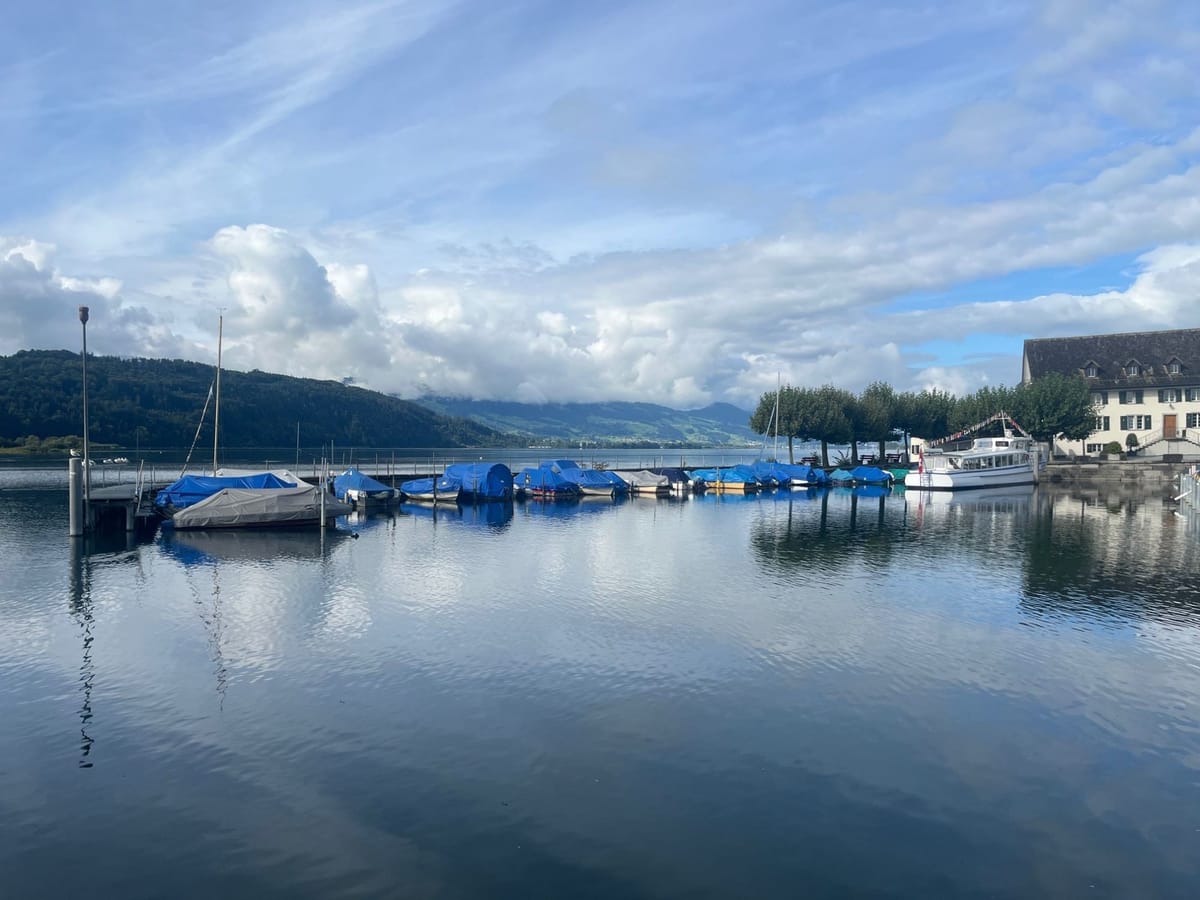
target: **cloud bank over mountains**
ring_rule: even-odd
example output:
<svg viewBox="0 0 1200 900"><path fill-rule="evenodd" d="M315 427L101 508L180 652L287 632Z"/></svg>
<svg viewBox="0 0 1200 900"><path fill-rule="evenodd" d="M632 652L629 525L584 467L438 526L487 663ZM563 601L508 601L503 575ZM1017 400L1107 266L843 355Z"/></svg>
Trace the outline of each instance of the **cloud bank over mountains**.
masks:
<svg viewBox="0 0 1200 900"><path fill-rule="evenodd" d="M224 361L231 367L355 381L409 397L423 391L512 400L644 400L686 408L722 399L748 406L777 380L860 389L872 380L963 392L1017 380L1024 337L1200 326L1200 103L1193 60L1200 57L1200 11L1181 1L935 4L917 11L756 1L737 15L721 4L619 3L603 14L535 2L504 10L483 4L394 3L231 6L107 24L88 53L85 10L53 63L50 11L27 11L1 43L0 119L23 135L0 158L27 176L0 214L0 351L79 346L78 304L92 307L88 348L97 353L214 360L218 311L224 316ZM174 36L165 46L133 46L150 30ZM219 15L236 16L247 36L233 37Z"/></svg>

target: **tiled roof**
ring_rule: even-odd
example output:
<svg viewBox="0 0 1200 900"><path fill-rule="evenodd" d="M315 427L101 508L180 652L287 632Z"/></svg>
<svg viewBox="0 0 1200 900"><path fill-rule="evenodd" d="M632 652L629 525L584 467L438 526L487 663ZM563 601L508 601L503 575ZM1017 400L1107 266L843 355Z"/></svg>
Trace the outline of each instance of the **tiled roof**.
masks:
<svg viewBox="0 0 1200 900"><path fill-rule="evenodd" d="M1024 344L1025 365L1032 380L1052 372L1083 375L1086 366L1093 363L1098 369L1097 377L1088 381L1097 387L1123 387L1189 385L1200 384L1200 328L1164 331L1126 333L1060 338L1029 339ZM1142 367L1142 374L1135 376L1126 375L1125 366L1134 361ZM1180 363L1180 374L1170 375L1167 366L1173 362Z"/></svg>

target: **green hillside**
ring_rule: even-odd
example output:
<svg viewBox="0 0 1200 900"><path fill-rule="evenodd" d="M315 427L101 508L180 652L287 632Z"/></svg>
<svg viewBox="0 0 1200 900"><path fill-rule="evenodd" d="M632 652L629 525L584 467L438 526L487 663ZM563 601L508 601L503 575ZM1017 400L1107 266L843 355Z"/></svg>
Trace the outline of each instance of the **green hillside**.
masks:
<svg viewBox="0 0 1200 900"><path fill-rule="evenodd" d="M480 423L438 415L425 407L384 394L334 382L265 373L224 370L221 379L221 445L223 449L294 447L298 422L302 447L318 447L333 441L338 447L415 448L502 445L511 441ZM214 375L214 366L178 360L126 359L88 355L89 437L94 443L125 447L187 448L192 443ZM0 358L0 446L33 444L37 439L82 435L82 367L80 355L67 351L24 351ZM213 412L210 407L200 442L211 445Z"/></svg>
<svg viewBox="0 0 1200 900"><path fill-rule="evenodd" d="M628 402L537 404L441 397L421 397L418 402L440 413L468 418L496 430L524 435L530 443L573 444L583 441L611 445L663 445L686 446L743 445L761 439L748 426L750 413L730 404L718 403L699 409L683 411L653 404Z"/></svg>

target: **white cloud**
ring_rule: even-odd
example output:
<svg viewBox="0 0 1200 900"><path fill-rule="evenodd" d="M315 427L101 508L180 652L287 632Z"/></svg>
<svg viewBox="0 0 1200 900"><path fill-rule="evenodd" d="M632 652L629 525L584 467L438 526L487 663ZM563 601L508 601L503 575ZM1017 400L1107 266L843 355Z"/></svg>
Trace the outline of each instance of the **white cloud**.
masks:
<svg viewBox="0 0 1200 900"><path fill-rule="evenodd" d="M658 0L596 14L478 4L315 2L302 8L265 1L227 22L198 7L185 15L164 7L147 23L124 19L94 54L84 25L0 44L20 90L0 97L0 115L25 137L0 146L0 161L17 173L0 230L38 237L0 246L1 347L74 346L73 309L83 296L95 307L96 339L122 352L214 358L216 311L224 306L228 365L356 381L409 395L423 389L495 397L650 400L688 406L722 398L748 404L776 380L860 388L874 379L964 391L1017 378L1021 339L1028 336L1198 324L1191 244L1200 232L1200 108L1192 85L1200 32L1192 4L1167 0L1057 1L1032 8L944 3L884 10L864 2L822 7L758 0L746 7ZM1052 278L1073 266L1098 273L1063 287Z"/></svg>

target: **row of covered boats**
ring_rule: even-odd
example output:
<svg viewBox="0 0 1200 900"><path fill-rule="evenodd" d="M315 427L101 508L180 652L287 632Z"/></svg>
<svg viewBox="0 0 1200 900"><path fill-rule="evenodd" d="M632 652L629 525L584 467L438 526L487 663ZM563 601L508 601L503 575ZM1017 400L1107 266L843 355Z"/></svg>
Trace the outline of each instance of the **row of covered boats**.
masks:
<svg viewBox="0 0 1200 900"><path fill-rule="evenodd" d="M664 496L710 490L723 493L751 493L765 488L806 489L834 484L890 486L895 476L888 471L862 466L830 475L818 467L762 461L753 464L691 470L675 467L616 472L597 468L586 468L569 459L554 459L513 471L506 464L483 461L450 465L439 476L407 480L397 488L384 483L353 467L324 481L328 491L307 482L286 470L246 473L221 470L215 476L186 475L157 493L154 503L159 515L177 529L199 529L327 524L354 509L406 501L471 504L510 500L522 496L553 499L581 496Z"/></svg>

